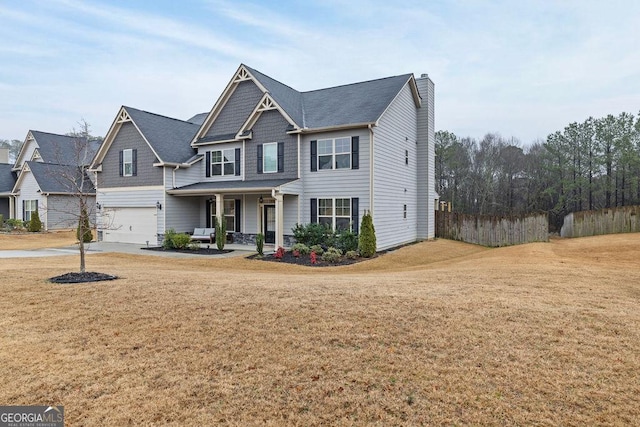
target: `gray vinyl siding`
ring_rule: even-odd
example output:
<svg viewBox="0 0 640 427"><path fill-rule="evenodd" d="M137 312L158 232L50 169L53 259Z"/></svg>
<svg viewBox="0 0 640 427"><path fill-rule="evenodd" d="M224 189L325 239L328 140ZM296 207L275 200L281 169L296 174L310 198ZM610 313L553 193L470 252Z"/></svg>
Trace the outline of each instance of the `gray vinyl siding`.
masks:
<svg viewBox="0 0 640 427"><path fill-rule="evenodd" d="M421 220L418 223L418 237L421 239L433 239L435 236L435 200L436 196L435 189L435 157L434 88L433 82L428 78L421 78L416 80L420 94L422 98L422 106L418 113L418 154L420 165L418 169L418 215Z"/></svg>
<svg viewBox="0 0 640 427"><path fill-rule="evenodd" d="M246 171L246 180L267 179L285 179L289 178L294 179L298 177L297 164L297 136L286 134L285 130L289 124L277 110L263 112L252 128L252 139L246 142L246 153L245 157ZM284 142L284 164L283 172L257 174L257 145L271 142Z"/></svg>
<svg viewBox="0 0 640 427"><path fill-rule="evenodd" d="M238 84L238 85L222 109L212 125L205 135L208 137L229 134L235 135L254 109L263 95L262 91L259 89L253 81L245 81Z"/></svg>
<svg viewBox="0 0 640 427"><path fill-rule="evenodd" d="M359 221L361 221L364 210L370 209L370 192L369 181L370 147L369 130L365 128L349 130L313 134L304 136L301 143L301 173L303 192L300 205L301 223L305 224L311 222L310 211L310 198L347 198L359 197ZM315 172L310 172L310 141L327 138L350 137L359 136L359 169L324 170Z"/></svg>
<svg viewBox="0 0 640 427"><path fill-rule="evenodd" d="M244 164L243 157L242 142L234 142L228 143L212 144L198 147L198 153L204 156L203 160L197 163L192 169L198 169L200 174L194 181L189 182L181 178L181 182L185 182L185 185L201 182L206 182L235 181L242 180L243 176ZM227 175L206 177L206 153L209 152L230 149L234 149L239 148L241 149L240 160L240 175ZM195 172L196 171L192 171L188 174L193 177Z"/></svg>
<svg viewBox="0 0 640 427"><path fill-rule="evenodd" d="M48 230L63 229L72 229L77 227L80 215L80 201L76 196L54 195L50 195L46 197L46 221ZM95 206L96 200L95 196L86 196L85 200L88 207L88 211L90 215L90 225L95 224Z"/></svg>
<svg viewBox="0 0 640 427"><path fill-rule="evenodd" d="M417 111L409 85L405 86L383 115L374 131L374 207L372 215L376 231L377 249L382 250L405 243L415 241L417 236ZM405 150L409 150L409 165L405 163ZM403 206L407 204L407 219L403 214Z"/></svg>
<svg viewBox="0 0 640 427"><path fill-rule="evenodd" d="M242 213L243 223L243 232L250 234L256 234L262 231L258 231L258 219L260 214L259 210L258 203L259 196L255 195L245 195L243 199L244 200L243 205L244 208Z"/></svg>
<svg viewBox="0 0 640 427"><path fill-rule="evenodd" d="M30 172L24 172L24 176L21 176L21 182L19 190L19 194L16 198L16 218L22 220L23 216L23 200L38 200L38 206L39 216L46 230L46 212L44 202L45 197L39 193L39 186L32 173Z"/></svg>
<svg viewBox="0 0 640 427"><path fill-rule="evenodd" d="M205 180L205 159L202 159L188 168L181 168L175 171L175 188L185 186ZM173 168L167 167L165 170L165 188L169 189L174 188L173 173Z"/></svg>
<svg viewBox="0 0 640 427"><path fill-rule="evenodd" d="M200 213L204 208L204 199L197 197L178 197L167 194L163 208L163 214L166 219L165 225L165 229L173 228L176 232L193 232L193 228L204 227L205 223L200 223Z"/></svg>
<svg viewBox="0 0 640 427"><path fill-rule="evenodd" d="M284 210L283 235L293 235L292 230L298 222L298 203L299 197L295 195L285 195L283 198Z"/></svg>
<svg viewBox="0 0 640 427"><path fill-rule="evenodd" d="M132 122L127 122L122 124L113 142L105 156L102 162L102 172L98 172L98 188L105 188L163 185L163 172L161 167L154 167L153 164L158 162L158 160L149 146L135 127ZM119 152L126 149L137 149L137 176L120 176Z"/></svg>

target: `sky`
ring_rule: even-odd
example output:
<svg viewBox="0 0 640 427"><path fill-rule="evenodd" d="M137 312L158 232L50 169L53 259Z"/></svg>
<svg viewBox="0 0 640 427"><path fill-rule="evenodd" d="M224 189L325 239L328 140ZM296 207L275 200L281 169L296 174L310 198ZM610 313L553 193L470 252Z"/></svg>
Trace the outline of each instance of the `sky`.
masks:
<svg viewBox="0 0 640 427"><path fill-rule="evenodd" d="M238 0L140 0L136 1L22 0L0 0L0 139L24 139L30 129L63 134L79 128L81 119L90 124L93 134L105 136L122 104L182 120L210 110L242 62L301 92L408 73L428 74L435 84L436 130L447 130L459 136L480 139L489 131L516 138L525 146L574 122L624 112L636 114L640 111L640 1L542 0L407 0L400 2L369 0L312 0L267 2Z"/></svg>

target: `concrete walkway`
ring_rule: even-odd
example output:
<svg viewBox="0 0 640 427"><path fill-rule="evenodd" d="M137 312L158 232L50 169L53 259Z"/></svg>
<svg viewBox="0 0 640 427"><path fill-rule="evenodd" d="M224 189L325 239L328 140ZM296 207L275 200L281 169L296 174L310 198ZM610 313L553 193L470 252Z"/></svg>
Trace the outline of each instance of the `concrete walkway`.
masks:
<svg viewBox="0 0 640 427"><path fill-rule="evenodd" d="M229 244L225 245L225 249L233 250L232 252L216 255L203 255L173 252L169 252L146 250L142 249L143 245L122 243L95 242L87 245L86 250L86 254L103 253L123 253L166 257L173 258L221 258L241 256L246 256L256 252L251 246ZM71 247L24 250L0 250L0 258L21 258L44 257L68 255L78 254L78 249L76 245Z"/></svg>

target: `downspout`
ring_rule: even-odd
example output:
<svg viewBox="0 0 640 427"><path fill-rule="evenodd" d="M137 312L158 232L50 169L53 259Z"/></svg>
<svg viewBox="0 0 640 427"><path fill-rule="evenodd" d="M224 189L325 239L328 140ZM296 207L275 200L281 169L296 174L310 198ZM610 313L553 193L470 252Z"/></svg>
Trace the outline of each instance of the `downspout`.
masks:
<svg viewBox="0 0 640 427"><path fill-rule="evenodd" d="M370 169L369 174L370 174L369 183L369 211L373 216L374 208L374 138L373 125L369 123L368 127L370 135L370 142L369 146L370 150L369 156L370 160L370 166L369 164Z"/></svg>
<svg viewBox="0 0 640 427"><path fill-rule="evenodd" d="M172 171L172 188L176 189L176 172L179 168L181 166L177 165L176 166Z"/></svg>
<svg viewBox="0 0 640 427"><path fill-rule="evenodd" d="M301 177L301 135L299 132L297 135L297 149L298 153L297 178L300 179ZM302 194L298 194L297 211L297 223L301 223L301 204L304 194L304 181L303 186Z"/></svg>

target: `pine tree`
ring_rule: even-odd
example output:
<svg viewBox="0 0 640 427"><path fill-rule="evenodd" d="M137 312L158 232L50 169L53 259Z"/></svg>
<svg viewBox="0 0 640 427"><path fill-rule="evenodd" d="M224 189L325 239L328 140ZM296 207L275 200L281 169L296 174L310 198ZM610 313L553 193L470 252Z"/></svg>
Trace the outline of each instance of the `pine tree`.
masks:
<svg viewBox="0 0 640 427"><path fill-rule="evenodd" d="M359 241L359 251L361 256L367 258L371 257L375 254L377 245L376 241L375 230L372 219L371 214L367 211L364 215L362 219L360 230Z"/></svg>

